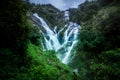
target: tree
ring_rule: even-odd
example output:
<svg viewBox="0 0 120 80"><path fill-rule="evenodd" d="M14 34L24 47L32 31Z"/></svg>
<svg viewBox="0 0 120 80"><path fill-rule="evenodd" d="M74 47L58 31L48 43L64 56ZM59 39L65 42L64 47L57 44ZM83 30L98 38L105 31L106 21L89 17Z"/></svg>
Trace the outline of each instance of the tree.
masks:
<svg viewBox="0 0 120 80"><path fill-rule="evenodd" d="M26 11L25 6L23 4L21 0L13 0L7 1L9 0L3 0L2 2L1 0L0 7L1 7L0 12L1 12L0 15L1 19L0 17L0 34L1 40L0 44L1 42L1 47L8 48L15 48L19 47L19 49L22 45L23 47L26 41L25 42L25 38L27 33L27 26L25 22L27 20L25 19Z"/></svg>

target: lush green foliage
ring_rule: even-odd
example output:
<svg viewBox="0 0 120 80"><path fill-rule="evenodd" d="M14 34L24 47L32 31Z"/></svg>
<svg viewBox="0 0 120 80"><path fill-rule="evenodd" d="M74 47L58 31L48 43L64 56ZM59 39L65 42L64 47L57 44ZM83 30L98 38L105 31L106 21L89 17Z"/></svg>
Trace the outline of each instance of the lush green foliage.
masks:
<svg viewBox="0 0 120 80"><path fill-rule="evenodd" d="M1 38L0 45L0 57L1 55L0 62L1 66L0 67L0 77L2 80L11 79L15 79L20 76L19 72L20 73L23 71L22 68L25 63L24 62L25 51L27 47L27 43L28 37L27 39L29 32L29 27L28 23L26 19L26 10L27 12L25 5L24 6L21 0L13 0L9 1L7 0L3 0L5 1L1 1L0 6L1 7L0 12L1 12L0 15L1 19L0 17L0 34Z"/></svg>
<svg viewBox="0 0 120 80"><path fill-rule="evenodd" d="M92 79L97 80L115 80L113 79L118 80L120 79L120 75L119 77L120 73L120 68L119 70L120 64L120 49L115 49L117 50L112 50L103 52L99 55L98 60L94 61L91 62L90 69L90 73L87 75L91 76L91 80L94 80Z"/></svg>
<svg viewBox="0 0 120 80"><path fill-rule="evenodd" d="M29 66L30 64L29 70L30 76L31 74L31 79L34 80L38 79L41 80L49 80L47 79L52 80L61 80L66 79L64 80L70 79L68 80L73 80L74 74L73 76L73 72L69 70L69 68L61 63L60 62L57 58L56 59L55 53L54 51L42 52L44 51L40 50L40 48L30 43L28 46L27 53L28 53L27 55L27 59L28 59L26 63L28 63Z"/></svg>
<svg viewBox="0 0 120 80"><path fill-rule="evenodd" d="M120 67L119 63L120 61L119 57L120 53L120 47L119 43L120 39L120 22L119 24L120 18L120 10L119 1L115 0L100 0L104 2L102 5L102 3L98 1L86 2L80 5L81 8L75 9L76 13L75 11L74 14L78 14L79 15L74 15L72 16L73 13L72 12L71 13L71 20L76 20L81 24L81 28L79 36L79 41L77 49L77 52L73 60L74 61L69 64L72 68L78 68L78 75L80 80L118 80L120 79L119 74L120 76L120 71L119 67ZM93 8L87 5L95 6L99 6L95 8ZM94 12L93 14L91 10L94 10L95 14ZM89 10L91 13L91 14L88 13ZM80 17L81 14L85 14L81 16ZM76 66L73 65L77 64L76 65ZM87 6L84 6L85 5Z"/></svg>

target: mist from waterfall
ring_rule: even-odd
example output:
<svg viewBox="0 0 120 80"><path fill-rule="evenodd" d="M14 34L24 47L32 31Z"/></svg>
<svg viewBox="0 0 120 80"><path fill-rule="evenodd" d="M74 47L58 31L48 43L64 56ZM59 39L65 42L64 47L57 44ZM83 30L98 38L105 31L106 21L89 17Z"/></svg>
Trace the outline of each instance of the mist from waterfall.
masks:
<svg viewBox="0 0 120 80"><path fill-rule="evenodd" d="M69 22L69 12L67 11L64 16L65 16L65 21L67 21L67 24L64 26L59 30L58 29L56 25L53 30L51 29L50 28L44 20L36 13L32 14L34 15L31 17L35 19L31 19L39 25L40 28L42 26L43 27L45 31L44 31L40 29L40 33L42 33L44 39L41 42L43 49L44 50L46 51L51 50L55 50L57 54L56 55L61 61L62 63L67 64L68 64L71 59L71 57L73 53L73 48L76 46L77 42L77 38L80 26L78 24L71 22ZM60 35L63 35L61 39Z"/></svg>

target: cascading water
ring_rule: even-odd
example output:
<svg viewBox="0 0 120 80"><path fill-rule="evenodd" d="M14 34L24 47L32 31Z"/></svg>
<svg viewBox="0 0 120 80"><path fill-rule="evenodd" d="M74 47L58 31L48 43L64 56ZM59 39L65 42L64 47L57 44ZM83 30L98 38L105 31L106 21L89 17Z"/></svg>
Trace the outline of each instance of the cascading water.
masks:
<svg viewBox="0 0 120 80"><path fill-rule="evenodd" d="M45 40L41 42L43 46L43 49L46 50L55 50L57 52L57 56L62 62L62 63L66 64L69 63L71 54L73 52L71 52L72 50L75 46L77 42L77 37L80 26L75 23L71 22L68 21L69 19L69 17L68 12L65 12L65 21L66 19L68 22L63 28L58 31L57 30L57 25L52 31L50 28L46 23L41 17L39 17L37 13L34 13L32 17L32 20L38 24L38 25L43 27L46 32L43 32L41 29L40 31L42 34L44 38L43 40ZM60 37L61 34L63 34L62 39Z"/></svg>

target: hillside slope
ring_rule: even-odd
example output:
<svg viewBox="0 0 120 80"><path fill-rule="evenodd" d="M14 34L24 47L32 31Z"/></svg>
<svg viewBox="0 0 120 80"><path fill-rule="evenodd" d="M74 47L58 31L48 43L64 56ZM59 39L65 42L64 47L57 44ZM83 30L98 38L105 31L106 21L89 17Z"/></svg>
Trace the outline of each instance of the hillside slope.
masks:
<svg viewBox="0 0 120 80"><path fill-rule="evenodd" d="M116 0L109 1L107 0L101 0L96 1L87 1L84 3L80 5L78 9L70 9L71 15L71 20L73 21L77 21L81 26L82 27L80 31L79 39L79 43L78 45L76 54L73 60L74 61L69 64L72 68L77 68L78 70L79 79L82 80L115 80L113 79L118 80L120 79L119 74L120 76L120 68L119 70L120 64L120 47L119 43L120 39L120 22L119 24L120 18L120 1Z"/></svg>

